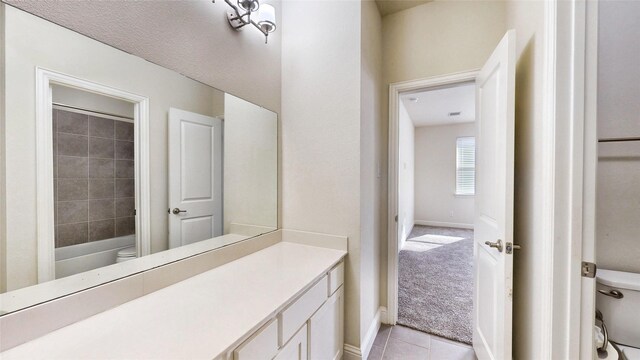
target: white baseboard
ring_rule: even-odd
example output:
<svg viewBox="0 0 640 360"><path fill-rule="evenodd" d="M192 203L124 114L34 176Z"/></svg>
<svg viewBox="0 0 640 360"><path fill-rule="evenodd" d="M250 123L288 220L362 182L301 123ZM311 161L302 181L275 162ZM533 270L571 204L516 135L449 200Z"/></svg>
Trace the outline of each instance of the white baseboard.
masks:
<svg viewBox="0 0 640 360"><path fill-rule="evenodd" d="M349 344L344 344L343 360L363 360L361 353L359 348Z"/></svg>
<svg viewBox="0 0 640 360"><path fill-rule="evenodd" d="M467 229L473 229L475 225L471 224L458 223L444 222L429 221L423 220L415 220L415 225L433 226L440 227L460 228Z"/></svg>
<svg viewBox="0 0 640 360"><path fill-rule="evenodd" d="M361 341L360 347L344 343L344 360L366 360L371 350L376 337L382 323L386 321L387 317L387 313L386 308L381 306L378 310L367 331L364 338Z"/></svg>

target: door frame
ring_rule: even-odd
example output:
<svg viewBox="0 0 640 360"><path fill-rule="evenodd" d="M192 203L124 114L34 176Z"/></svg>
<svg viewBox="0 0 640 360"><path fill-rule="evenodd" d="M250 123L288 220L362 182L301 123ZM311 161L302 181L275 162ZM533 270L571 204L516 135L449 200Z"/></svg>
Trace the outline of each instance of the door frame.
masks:
<svg viewBox="0 0 640 360"><path fill-rule="evenodd" d="M384 323L396 325L398 314L398 232L396 218L398 211L398 194L399 132L399 98L401 94L406 92L470 82L476 80L479 69L436 76L414 80L394 83L390 84L389 93L389 108L388 185L388 240L387 293L387 319Z"/></svg>
<svg viewBox="0 0 640 360"><path fill-rule="evenodd" d="M543 193L545 222L543 252L540 256L544 259L543 283L538 285L545 302L541 311L545 314L540 332L543 343L542 355L555 358L568 358L593 359L593 338L595 290L595 279L582 276L582 261L595 261L594 247L595 241L595 195L597 152L596 120L597 70L597 29L592 28L597 22L597 1L576 0L566 1L552 0L545 3L545 45L543 129L545 157L544 161L545 183Z"/></svg>
<svg viewBox="0 0 640 360"><path fill-rule="evenodd" d="M520 336L536 336L537 354L545 358L571 358L580 353L580 360L591 360L592 327L593 315L588 313L594 298L595 280L581 277L581 262L594 256L588 247L593 245L594 197L595 172L593 168L597 145L591 142L595 135L595 107L592 102L595 89L594 75L597 67L589 57L593 55L593 30L587 26L587 16L592 23L594 16L592 11L587 14L586 8L598 3L584 0L550 0L544 2L544 30L542 37L544 55L542 84L544 88L542 97L541 130L544 185L540 195L544 204L540 224L543 228L538 256L545 264L540 266L539 281L531 285L540 300L538 312L543 318L534 324L530 334ZM389 103L389 173L388 238L389 244L387 284L388 324L395 324L397 320L397 254L390 250L397 248L395 216L397 209L397 107L397 94L404 83L391 84ZM585 85L585 76L591 80ZM519 311L516 303L513 311Z"/></svg>
<svg viewBox="0 0 640 360"><path fill-rule="evenodd" d="M55 280L55 240L53 170L53 158L50 151L53 147L52 110L52 85L60 85L125 101L134 104L134 125L135 143L134 148L135 170L136 243L138 256L148 255L151 251L150 236L150 186L149 163L149 98L65 74L37 67L35 71L36 87L36 168L37 202L36 206L37 218L37 249L38 283Z"/></svg>

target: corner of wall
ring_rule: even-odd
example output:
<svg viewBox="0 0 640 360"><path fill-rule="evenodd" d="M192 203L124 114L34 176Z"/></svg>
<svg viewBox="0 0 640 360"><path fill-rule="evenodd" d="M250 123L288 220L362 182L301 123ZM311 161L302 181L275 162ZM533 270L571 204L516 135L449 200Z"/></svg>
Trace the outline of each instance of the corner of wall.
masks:
<svg viewBox="0 0 640 360"><path fill-rule="evenodd" d="M361 230L360 245L360 347L363 348L367 342L371 329L370 325L378 316L380 303L381 263L380 255L383 236L381 223L386 220L382 213L382 184L381 163L383 138L380 125L382 117L381 107L383 86L382 85L382 20L376 2L364 0L361 4L360 43L360 188L360 226Z"/></svg>

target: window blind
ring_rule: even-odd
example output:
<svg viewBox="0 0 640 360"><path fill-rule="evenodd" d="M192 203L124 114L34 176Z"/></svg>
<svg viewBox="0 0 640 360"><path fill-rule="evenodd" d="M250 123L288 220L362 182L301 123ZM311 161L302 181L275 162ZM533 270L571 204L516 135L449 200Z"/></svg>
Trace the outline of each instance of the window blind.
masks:
<svg viewBox="0 0 640 360"><path fill-rule="evenodd" d="M475 195L475 137L461 137L456 139L456 195Z"/></svg>

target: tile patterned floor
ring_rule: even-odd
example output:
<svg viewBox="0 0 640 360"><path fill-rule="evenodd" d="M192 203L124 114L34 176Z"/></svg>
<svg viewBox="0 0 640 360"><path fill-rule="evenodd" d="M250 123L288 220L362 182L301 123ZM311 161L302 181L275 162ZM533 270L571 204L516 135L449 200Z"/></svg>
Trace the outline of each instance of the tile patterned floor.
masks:
<svg viewBox="0 0 640 360"><path fill-rule="evenodd" d="M367 360L477 360L472 348L465 344L459 343L398 325L394 326L382 325L378 333L371 351Z"/></svg>

